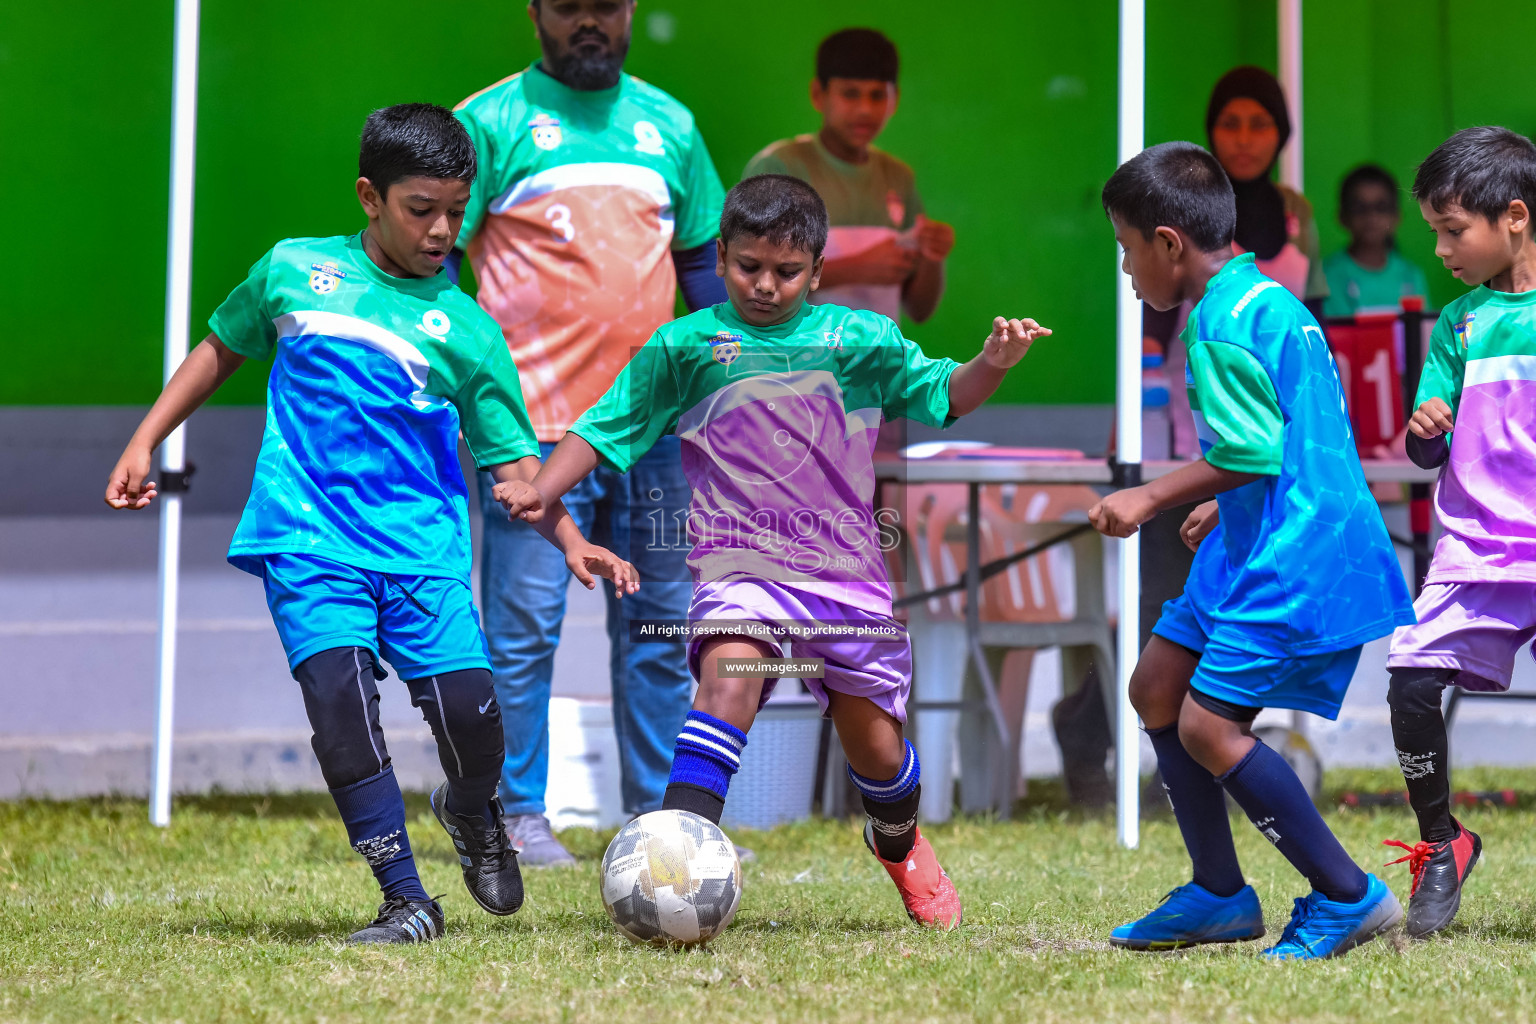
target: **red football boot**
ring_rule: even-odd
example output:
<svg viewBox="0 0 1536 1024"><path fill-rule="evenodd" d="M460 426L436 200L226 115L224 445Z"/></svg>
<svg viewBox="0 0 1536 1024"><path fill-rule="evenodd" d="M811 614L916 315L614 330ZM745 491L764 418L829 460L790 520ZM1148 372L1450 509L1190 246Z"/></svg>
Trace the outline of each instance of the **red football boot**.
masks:
<svg viewBox="0 0 1536 1024"><path fill-rule="evenodd" d="M1408 851L1407 855L1389 863L1394 864L1407 862L1412 875L1412 886L1405 927L1406 934L1414 938L1425 938L1449 925L1458 911L1463 883L1480 857L1482 846L1480 837L1457 823L1458 833L1455 838L1435 843L1420 842L1412 846L1396 840L1384 841L1384 845L1395 846Z"/></svg>
<svg viewBox="0 0 1536 1024"><path fill-rule="evenodd" d="M957 890L940 865L930 845L919 829L912 849L902 862L890 862L880 856L873 843L871 825L866 823L864 834L865 844L891 877L912 920L925 927L951 930L961 923L962 909Z"/></svg>

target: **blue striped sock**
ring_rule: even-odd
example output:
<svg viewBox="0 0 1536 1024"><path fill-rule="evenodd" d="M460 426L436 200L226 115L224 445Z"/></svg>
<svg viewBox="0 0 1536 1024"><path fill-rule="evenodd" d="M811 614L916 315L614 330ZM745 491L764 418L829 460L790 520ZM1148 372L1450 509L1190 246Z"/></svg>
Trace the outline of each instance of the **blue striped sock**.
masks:
<svg viewBox="0 0 1536 1024"><path fill-rule="evenodd" d="M872 780L857 773L849 766L848 775L860 792L864 807L870 819L870 840L879 856L887 862L899 862L905 859L915 843L917 836L916 818L920 799L920 762L910 741L906 741L903 763L895 776L886 780Z"/></svg>
<svg viewBox="0 0 1536 1024"><path fill-rule="evenodd" d="M746 734L724 721L699 710L691 710L676 742L673 761L668 784L693 786L713 794L724 802L731 778L739 769L741 752L747 743Z"/></svg>
<svg viewBox="0 0 1536 1024"><path fill-rule="evenodd" d="M863 795L878 803L895 803L911 795L918 787L920 780L920 764L914 748L910 741L905 741L905 755L901 768L891 780L872 780L860 775L849 765L847 770L851 780Z"/></svg>

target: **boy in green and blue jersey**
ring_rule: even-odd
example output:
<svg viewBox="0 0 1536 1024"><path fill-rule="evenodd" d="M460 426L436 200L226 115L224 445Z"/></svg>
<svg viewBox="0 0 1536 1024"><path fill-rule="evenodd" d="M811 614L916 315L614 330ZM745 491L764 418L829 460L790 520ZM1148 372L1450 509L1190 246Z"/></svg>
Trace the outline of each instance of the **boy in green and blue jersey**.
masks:
<svg viewBox="0 0 1536 1024"><path fill-rule="evenodd" d="M249 500L230 547L229 562L263 579L271 611L314 731L313 748L354 847L370 863L385 898L377 919L350 938L363 943L428 941L442 934L443 912L421 885L406 832L403 804L379 723L380 658L400 673L435 735L447 782L431 795L432 809L457 846L466 885L477 902L491 914L512 914L522 902L522 885L496 796L504 745L483 634L471 595L467 495L456 452L461 431L476 462L502 480L530 479L538 468L537 449L514 368L497 325L439 271L460 226L477 165L473 143L451 112L425 103L375 110L364 127L356 188L369 224L359 235L282 240L260 259L209 321L212 333L189 354L132 438L109 481L105 500L116 509L143 509L157 495L150 474L153 450L247 359L276 357L269 382L266 429ZM560 509L545 533L564 550L573 572L591 587L590 569L613 577L620 591L634 588L632 567L585 541Z"/></svg>
<svg viewBox="0 0 1536 1024"><path fill-rule="evenodd" d="M1146 727L1194 868L1194 877L1145 917L1115 930L1110 941L1137 950L1259 938L1265 931L1257 897L1239 870L1223 790L1312 884L1268 958L1311 959L1338 955L1396 924L1403 912L1384 882L1360 870L1334 838L1286 761L1252 735L1250 724L1263 707L1293 708L1335 718L1364 644L1414 620L1397 560L1358 461L1336 370L1318 324L1298 299L1256 269L1252 255L1231 256L1236 210L1229 180L1213 156L1190 143L1169 143L1149 149L1123 165L1104 188L1103 200L1139 296L1161 311L1195 300L1185 333L1188 384L1204 457L1150 484L1113 493L1089 512L1092 523L1107 535L1126 537L1165 508L1216 495L1190 516L1181 533L1197 554L1183 595L1167 603L1131 679L1131 700Z"/></svg>

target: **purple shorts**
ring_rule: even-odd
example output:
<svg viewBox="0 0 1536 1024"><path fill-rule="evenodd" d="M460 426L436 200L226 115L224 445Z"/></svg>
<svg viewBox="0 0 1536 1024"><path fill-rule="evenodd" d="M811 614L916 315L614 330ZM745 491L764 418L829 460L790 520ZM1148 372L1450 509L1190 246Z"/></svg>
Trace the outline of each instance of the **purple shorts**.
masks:
<svg viewBox="0 0 1536 1024"><path fill-rule="evenodd" d="M1536 584L1524 582L1471 581L1425 585L1414 605L1418 624L1397 629L1391 640L1388 668L1432 668L1458 671L1454 684L1468 690L1501 691L1509 688L1515 659L1521 647L1532 644L1532 655L1536 658Z"/></svg>
<svg viewBox="0 0 1536 1024"><path fill-rule="evenodd" d="M753 578L697 584L689 611L690 628L713 622L725 627L733 621L775 627L775 641L792 658L816 658L825 660L825 676L820 679L805 678L801 680L826 714L829 690L867 699L904 724L912 669L910 643L904 625L897 620L769 581ZM695 679L701 679L699 660L702 646L711 637L695 635L689 641L688 662ZM766 704L778 680L768 678L760 701ZM843 635L816 635L817 627ZM724 627L719 635L729 635Z"/></svg>

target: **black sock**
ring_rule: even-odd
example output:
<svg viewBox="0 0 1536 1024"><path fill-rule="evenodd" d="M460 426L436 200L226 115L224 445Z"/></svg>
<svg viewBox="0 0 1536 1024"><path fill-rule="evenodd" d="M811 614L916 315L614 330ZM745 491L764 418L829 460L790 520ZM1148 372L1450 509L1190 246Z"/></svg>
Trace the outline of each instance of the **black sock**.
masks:
<svg viewBox="0 0 1536 1024"><path fill-rule="evenodd" d="M1218 780L1247 814L1255 826L1326 899L1352 904L1366 897L1369 879L1350 857L1328 827L1292 768L1279 754L1258 741L1242 760Z"/></svg>
<svg viewBox="0 0 1536 1024"><path fill-rule="evenodd" d="M713 791L688 783L670 782L666 788L661 810L681 810L697 814L718 825L722 817L725 804L725 799Z"/></svg>
<svg viewBox="0 0 1536 1024"><path fill-rule="evenodd" d="M905 859L915 844L917 832L916 818L920 796L921 764L910 741L904 741L905 748L902 765L892 778L885 780L873 780L860 775L849 764L848 775L860 792L863 805L870 819L872 841L878 855L887 862L899 862Z"/></svg>
<svg viewBox="0 0 1536 1024"><path fill-rule="evenodd" d="M1438 842L1455 838L1459 830L1451 814L1451 786L1449 776L1448 736L1441 705L1444 688L1454 675L1449 669L1392 669L1388 699L1394 743L1412 807L1417 817L1422 841Z"/></svg>
<svg viewBox="0 0 1536 1024"><path fill-rule="evenodd" d="M882 802L874 800L866 794L861 794L862 804L872 823L871 834L876 851L884 861L898 863L906 858L915 844L917 832L916 817L920 801L920 784L908 795L894 802Z"/></svg>
<svg viewBox="0 0 1536 1024"><path fill-rule="evenodd" d="M1162 728L1146 730L1157 756L1159 772L1193 865L1193 881L1216 896L1229 897L1239 892L1246 885L1236 854L1223 790L1212 775L1187 752L1178 735L1177 723Z"/></svg>

